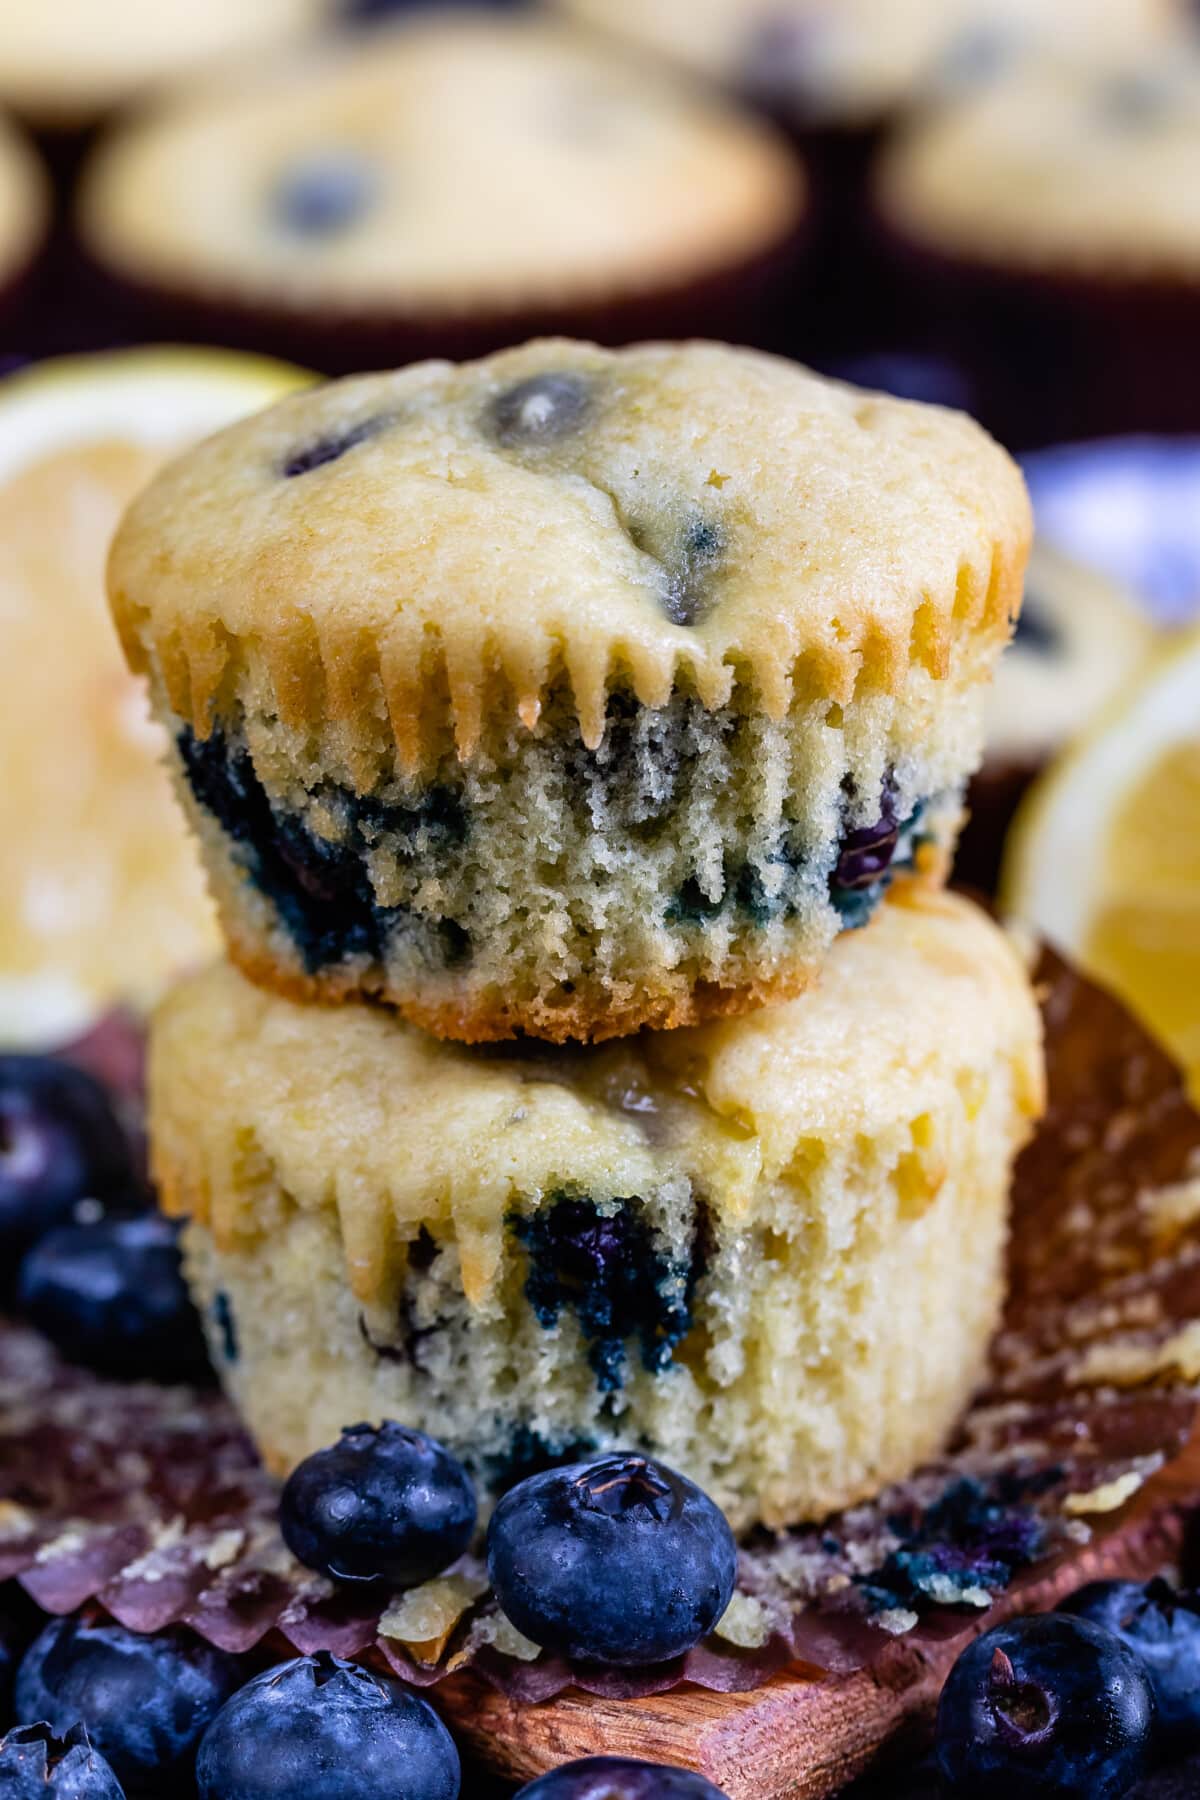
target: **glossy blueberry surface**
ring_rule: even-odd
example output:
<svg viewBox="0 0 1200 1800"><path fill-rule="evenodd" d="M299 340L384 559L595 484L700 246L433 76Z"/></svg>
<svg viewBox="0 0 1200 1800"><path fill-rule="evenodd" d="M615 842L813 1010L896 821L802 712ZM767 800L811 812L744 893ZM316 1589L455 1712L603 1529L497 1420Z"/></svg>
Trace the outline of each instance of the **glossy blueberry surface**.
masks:
<svg viewBox="0 0 1200 1800"><path fill-rule="evenodd" d="M74 1726L60 1738L43 1722L12 1728L0 1742L0 1797L4 1800L125 1800L124 1790L106 1759L91 1744L83 1726Z"/></svg>
<svg viewBox="0 0 1200 1800"><path fill-rule="evenodd" d="M572 1762L546 1774L521 1789L515 1800L726 1800L724 1793L701 1775L684 1769L623 1758L602 1756Z"/></svg>
<svg viewBox="0 0 1200 1800"><path fill-rule="evenodd" d="M736 1546L725 1516L698 1487L669 1468L635 1455L618 1454L541 1473L511 1489L494 1512L487 1538L488 1570L497 1597L508 1618L533 1642L573 1659L629 1666L661 1663L679 1656L709 1634L729 1604L736 1576Z"/></svg>
<svg viewBox="0 0 1200 1800"><path fill-rule="evenodd" d="M206 1734L196 1763L199 1800L455 1800L460 1791L460 1764L452 1739L431 1707L397 1681L321 1652L269 1669L240 1690L219 1713Z"/></svg>
<svg viewBox="0 0 1200 1800"><path fill-rule="evenodd" d="M89 1620L71 1616L52 1620L32 1643L17 1674L15 1704L19 1718L47 1721L59 1735L80 1722L130 1793L177 1782L183 1794L203 1732L238 1685L242 1672L237 1660L179 1626L148 1635L136 1634L108 1619Z"/></svg>
<svg viewBox="0 0 1200 1800"><path fill-rule="evenodd" d="M1200 1747L1200 1593L1177 1590L1162 1579L1143 1584L1120 1581L1094 1582L1080 1589L1062 1603L1060 1610L1085 1619L1115 1634L1138 1655L1149 1675L1157 1702L1160 1730L1175 1748Z"/></svg>
<svg viewBox="0 0 1200 1800"><path fill-rule="evenodd" d="M72 1221L81 1202L93 1201L105 1207L115 1203L129 1209L144 1203L143 1189L128 1140L102 1087L87 1074L53 1058L18 1054L0 1054L0 1283L26 1249L49 1230Z"/></svg>
<svg viewBox="0 0 1200 1800"><path fill-rule="evenodd" d="M377 1428L365 1423L346 1428L337 1444L308 1456L292 1473L282 1491L280 1526L288 1546L303 1563L339 1581L383 1580L398 1586L412 1586L435 1576L464 1553L474 1532L478 1510L472 1484L464 1468L441 1444L420 1432L387 1420Z"/></svg>
<svg viewBox="0 0 1200 1800"><path fill-rule="evenodd" d="M23 1312L70 1360L122 1379L152 1379L160 1382L204 1380L210 1372L204 1338L183 1277L178 1244L180 1225L155 1213L64 1227L44 1237L23 1260L17 1298Z"/></svg>
<svg viewBox="0 0 1200 1800"><path fill-rule="evenodd" d="M1016 1619L981 1636L959 1656L943 1689L937 1716L937 1762L951 1793L966 1800L1015 1800L1020 1797L1054 1796L1058 1800L1121 1800L1148 1766L1153 1746L1155 1706L1149 1678L1136 1654L1117 1637L1084 1619L1054 1614Z"/></svg>

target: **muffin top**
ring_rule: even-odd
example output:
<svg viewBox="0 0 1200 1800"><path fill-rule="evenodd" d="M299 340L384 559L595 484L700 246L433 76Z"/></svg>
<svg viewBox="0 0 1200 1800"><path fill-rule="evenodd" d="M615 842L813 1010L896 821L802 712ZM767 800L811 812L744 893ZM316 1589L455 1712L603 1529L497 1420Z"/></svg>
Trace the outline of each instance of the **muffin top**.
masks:
<svg viewBox="0 0 1200 1800"><path fill-rule="evenodd" d="M802 123L866 127L931 88L971 81L987 75L1015 51L1030 44L1110 41L1122 46L1159 33L1181 18L1184 0L703 0L556 0L562 10L719 81L760 96Z"/></svg>
<svg viewBox="0 0 1200 1800"><path fill-rule="evenodd" d="M419 764L426 726L449 705L460 756L474 753L484 712L535 728L546 692L566 674L586 743L601 741L609 688L621 681L647 706L663 706L678 682L714 709L742 682L771 717L782 717L797 691L844 703L862 688L902 693L914 665L939 678L976 679L1009 633L1018 608L1031 523L1024 483L1009 457L965 415L860 391L771 356L704 342L613 350L550 339L461 366L437 361L312 389L220 434L170 466L126 513L111 555L109 593L130 661L161 675L174 711L206 735L222 683L268 685L284 722L312 723L316 712L352 729L385 714L404 761Z"/></svg>
<svg viewBox="0 0 1200 1800"><path fill-rule="evenodd" d="M49 227L51 204L50 186L40 159L23 136L0 117L0 282L14 276L31 262Z"/></svg>
<svg viewBox="0 0 1200 1800"><path fill-rule="evenodd" d="M1021 64L1001 79L928 116L886 154L877 175L877 201L886 219L908 237L939 251L1009 266L1131 277L1196 277L1200 272L1200 54L1183 45L1139 60L1070 65L1048 57Z"/></svg>
<svg viewBox="0 0 1200 1800"><path fill-rule="evenodd" d="M257 53L333 15L333 0L102 0L8 0L0 9L0 99L43 127L84 126L153 83L178 76L211 59Z"/></svg>
<svg viewBox="0 0 1200 1800"><path fill-rule="evenodd" d="M793 155L767 127L551 20L466 14L424 18L230 84L206 85L178 97L103 144L85 180L81 224L94 253L118 271L166 286L301 310L425 316L584 303L695 280L788 239L803 209L804 177Z"/></svg>
<svg viewBox="0 0 1200 1800"><path fill-rule="evenodd" d="M265 994L224 963L185 984L159 1009L152 1038L150 1080L156 1162L167 1205L211 1225L223 1244L246 1243L272 1227L257 1207L267 1170L304 1211L337 1206L356 1293L370 1300L385 1277L395 1241L414 1237L418 1225L454 1222L468 1295L484 1292L500 1258L504 1220L515 1198L568 1185L602 1200L659 1190L674 1171L698 1179L717 1214L747 1224L795 1158L866 1137L910 1158L917 1188L926 1159L935 1181L946 1138L1007 1064L1020 1110L1033 1118L1044 1100L1040 1018L1025 969L1006 937L979 909L957 896L916 891L883 907L869 927L838 940L819 986L802 999L715 1025L639 1036L612 1047L567 1050L529 1045L494 1053L443 1043L375 1008L308 1008ZM244 1165L248 1129L254 1135L256 1180L231 1182L228 1171Z"/></svg>
<svg viewBox="0 0 1200 1800"><path fill-rule="evenodd" d="M1041 761L1077 734L1129 682L1160 640L1149 615L1115 583L1040 543L1034 548L1016 637L999 661L986 712L988 758L992 763Z"/></svg>

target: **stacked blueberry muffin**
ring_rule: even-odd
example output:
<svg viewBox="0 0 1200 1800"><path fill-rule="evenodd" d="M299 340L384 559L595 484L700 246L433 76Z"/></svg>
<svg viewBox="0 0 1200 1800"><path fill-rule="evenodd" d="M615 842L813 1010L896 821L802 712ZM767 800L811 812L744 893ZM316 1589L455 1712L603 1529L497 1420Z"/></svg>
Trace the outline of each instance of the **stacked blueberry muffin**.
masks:
<svg viewBox="0 0 1200 1800"><path fill-rule="evenodd" d="M967 781L980 759L988 677L1018 613L1030 522L1020 475L966 418L824 382L792 364L708 343L623 350L547 340L470 365L429 364L313 390L211 440L164 472L125 517L110 560L110 594L126 650L171 734L175 781L201 841L233 960L179 989L155 1025L150 1086L156 1170L168 1208L190 1216L190 1273L228 1383L272 1465L285 1470L354 1418L393 1416L439 1435L494 1494L538 1464L620 1445L665 1458L705 1485L740 1528L822 1515L899 1477L943 1443L976 1380L999 1309L1010 1165L1042 1103L1040 1020L1023 965L996 926L965 902L943 895Z"/></svg>

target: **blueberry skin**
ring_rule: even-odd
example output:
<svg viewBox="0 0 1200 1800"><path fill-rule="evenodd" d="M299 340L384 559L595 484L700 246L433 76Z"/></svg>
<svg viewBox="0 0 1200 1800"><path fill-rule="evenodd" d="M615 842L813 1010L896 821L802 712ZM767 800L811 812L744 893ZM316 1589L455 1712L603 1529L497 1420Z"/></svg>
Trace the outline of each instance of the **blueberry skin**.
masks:
<svg viewBox="0 0 1200 1800"><path fill-rule="evenodd" d="M256 1677L226 1704L205 1734L197 1762L198 1800L457 1800L461 1777L459 1758L450 1735L430 1706L395 1680L322 1652L284 1663Z"/></svg>
<svg viewBox="0 0 1200 1800"><path fill-rule="evenodd" d="M488 1572L501 1607L517 1628L535 1643L572 1659L638 1667L672 1660L706 1637L724 1613L734 1590L738 1555L732 1533L720 1510L698 1487L669 1468L634 1455L620 1454L546 1471L517 1485L499 1502L488 1530Z"/></svg>
<svg viewBox="0 0 1200 1800"><path fill-rule="evenodd" d="M689 1770L616 1757L594 1757L564 1765L537 1779L520 1790L515 1800L727 1800L727 1796L704 1777Z"/></svg>
<svg viewBox="0 0 1200 1800"><path fill-rule="evenodd" d="M339 1581L386 1581L398 1586L411 1586L434 1577L465 1552L476 1527L477 1503L467 1470L440 1444L422 1433L387 1420L377 1428L364 1423L345 1428L338 1443L303 1460L288 1479L281 1498L280 1523L285 1542L301 1562Z"/></svg>
<svg viewBox="0 0 1200 1800"><path fill-rule="evenodd" d="M974 1800L1012 1800L1054 1795L1055 1800L1121 1800L1149 1765L1156 1718L1151 1682L1136 1654L1112 1634L1086 1620L1051 1614L1016 1619L981 1636L958 1657L943 1690L937 1714L936 1751L938 1766L953 1794Z"/></svg>
<svg viewBox="0 0 1200 1800"><path fill-rule="evenodd" d="M21 1664L16 1683L15 1706L20 1718L46 1720L58 1735L82 1721L95 1745L132 1795L157 1786L183 1794L203 1732L238 1685L241 1673L237 1660L177 1626L152 1635L138 1635L112 1621L64 1617L53 1620L34 1641Z"/></svg>
<svg viewBox="0 0 1200 1800"><path fill-rule="evenodd" d="M114 1377L162 1382L204 1380L211 1376L204 1337L181 1271L178 1224L152 1212L134 1219L105 1219L94 1224L66 1226L49 1234L25 1256L18 1284L18 1302L23 1312L68 1359Z"/></svg>
<svg viewBox="0 0 1200 1800"><path fill-rule="evenodd" d="M1173 1748L1184 1749L1190 1740L1200 1743L1200 1593L1176 1590L1158 1578L1144 1585L1122 1581L1099 1581L1084 1586L1061 1603L1060 1611L1087 1620L1111 1632L1138 1655L1150 1678L1157 1705L1160 1731Z"/></svg>
<svg viewBox="0 0 1200 1800"><path fill-rule="evenodd" d="M9 1266L50 1229L71 1222L81 1200L124 1203L128 1209L144 1203L143 1188L127 1138L101 1085L82 1071L48 1056L0 1054L0 1267Z"/></svg>
<svg viewBox="0 0 1200 1800"><path fill-rule="evenodd" d="M76 1725L61 1738L55 1736L44 1722L13 1728L0 1742L0 1795L5 1800L125 1800L125 1793L107 1761L91 1745L85 1728Z"/></svg>

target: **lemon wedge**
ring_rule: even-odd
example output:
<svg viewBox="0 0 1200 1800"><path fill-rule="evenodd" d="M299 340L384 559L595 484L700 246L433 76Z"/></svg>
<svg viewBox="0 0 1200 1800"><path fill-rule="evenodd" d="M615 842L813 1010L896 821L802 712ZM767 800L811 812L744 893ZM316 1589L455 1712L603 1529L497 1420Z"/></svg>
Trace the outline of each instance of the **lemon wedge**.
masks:
<svg viewBox="0 0 1200 1800"><path fill-rule="evenodd" d="M1200 630L1177 638L1087 734L1040 778L1018 813L1009 842L1000 893L1005 910L1033 926L1091 975L1123 998L1188 1070L1194 1094L1200 1099Z"/></svg>
<svg viewBox="0 0 1200 1800"><path fill-rule="evenodd" d="M104 567L108 544L123 508L166 456L311 379L284 364L189 348L124 352L50 362L0 381L0 1044L35 1045L68 1036L114 1003L148 1006L178 969L212 953L219 940L198 863L161 766L164 737L150 719L142 689L125 668L104 599Z"/></svg>

